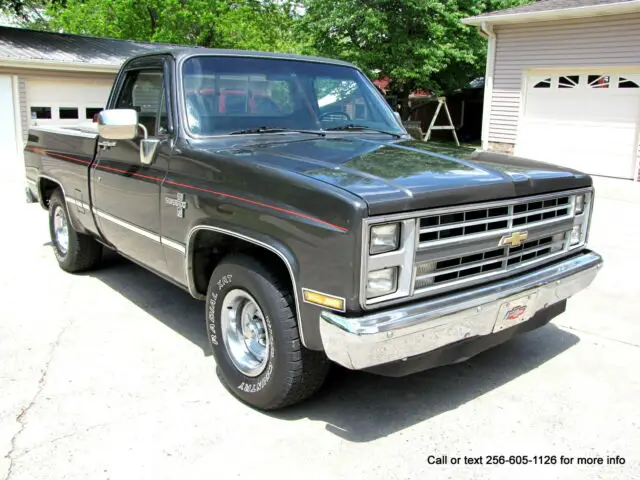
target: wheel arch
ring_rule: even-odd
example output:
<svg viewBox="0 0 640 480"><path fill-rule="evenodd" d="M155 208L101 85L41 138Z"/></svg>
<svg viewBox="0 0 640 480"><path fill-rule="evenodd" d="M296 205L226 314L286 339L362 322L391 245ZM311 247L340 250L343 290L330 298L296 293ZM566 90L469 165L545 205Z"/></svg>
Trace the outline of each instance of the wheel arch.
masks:
<svg viewBox="0 0 640 480"><path fill-rule="evenodd" d="M195 298L204 299L206 295L206 286L202 285L202 278L209 270L213 271L214 265L201 265L196 261L199 245L208 246L203 236L208 235L207 241L211 241L211 235L218 236L218 240L224 241L231 239L234 246L241 246L243 250L258 252L268 252L270 257L261 257L260 261L264 261L281 270L283 279L287 280L290 284L295 306L296 319L302 344L306 346L304 338L304 330L301 319L300 300L297 278L298 264L295 256L287 248L275 241L268 242L266 238L256 238L255 235L222 227L203 224L192 227L187 236L185 250L185 275L189 292ZM229 253L226 252L219 257L218 261ZM277 263L270 263L277 259ZM236 247L233 252L239 251Z"/></svg>
<svg viewBox="0 0 640 480"><path fill-rule="evenodd" d="M66 198L66 194L63 186L61 182L53 178L46 175L38 175L37 185L37 189L40 206L44 209L48 209L48 203L54 191L58 188L62 191L64 197Z"/></svg>
<svg viewBox="0 0 640 480"><path fill-rule="evenodd" d="M40 206L47 211L49 208L49 201L54 193L58 188L62 193L68 216L72 226L75 230L81 233L86 233L86 230L78 219L74 210L69 207L69 200L62 182L52 177L42 174L38 176L37 184L37 188Z"/></svg>

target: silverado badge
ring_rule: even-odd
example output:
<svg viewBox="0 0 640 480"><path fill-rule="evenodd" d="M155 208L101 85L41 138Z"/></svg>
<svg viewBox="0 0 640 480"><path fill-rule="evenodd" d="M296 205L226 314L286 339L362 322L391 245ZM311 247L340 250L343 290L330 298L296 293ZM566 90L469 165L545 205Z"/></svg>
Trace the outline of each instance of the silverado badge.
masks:
<svg viewBox="0 0 640 480"><path fill-rule="evenodd" d="M169 205L173 206L177 208L177 218L184 218L184 211L187 207L187 203L185 200L185 195L182 193L177 193L177 198L165 197L165 203Z"/></svg>
<svg viewBox="0 0 640 480"><path fill-rule="evenodd" d="M509 245L513 247L519 246L523 241L527 239L528 235L528 232L514 232L509 235L506 235L502 237L499 243L499 246Z"/></svg>

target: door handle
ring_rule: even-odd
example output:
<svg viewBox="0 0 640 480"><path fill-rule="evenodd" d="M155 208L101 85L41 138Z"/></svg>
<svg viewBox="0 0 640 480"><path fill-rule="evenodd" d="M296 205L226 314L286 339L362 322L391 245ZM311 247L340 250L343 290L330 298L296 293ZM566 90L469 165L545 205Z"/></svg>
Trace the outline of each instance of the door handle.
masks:
<svg viewBox="0 0 640 480"><path fill-rule="evenodd" d="M117 142L113 141L100 141L99 143L98 141L98 145L102 150L106 150L111 148L117 145Z"/></svg>

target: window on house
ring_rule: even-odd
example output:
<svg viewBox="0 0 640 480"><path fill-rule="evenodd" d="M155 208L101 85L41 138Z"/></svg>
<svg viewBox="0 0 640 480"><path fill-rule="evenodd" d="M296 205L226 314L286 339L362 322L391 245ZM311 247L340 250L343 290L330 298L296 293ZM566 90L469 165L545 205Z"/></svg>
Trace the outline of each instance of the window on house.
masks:
<svg viewBox="0 0 640 480"><path fill-rule="evenodd" d="M618 88L640 88L640 83L637 81L632 80L625 77L619 76Z"/></svg>
<svg viewBox="0 0 640 480"><path fill-rule="evenodd" d="M551 88L551 79L550 77L536 83L533 88Z"/></svg>
<svg viewBox="0 0 640 480"><path fill-rule="evenodd" d="M34 119L34 118L39 119L51 119L52 117L51 111L51 107L31 107L30 112L31 110L31 118Z"/></svg>
<svg viewBox="0 0 640 480"><path fill-rule="evenodd" d="M558 82L558 88L574 88L578 86L579 82L579 75L569 75L565 76L560 76Z"/></svg>
<svg viewBox="0 0 640 480"><path fill-rule="evenodd" d="M86 110L85 114L85 118L88 119L92 120L96 114L97 114L104 109L100 107L87 107Z"/></svg>
<svg viewBox="0 0 640 480"><path fill-rule="evenodd" d="M59 118L62 119L78 119L78 108L72 107L60 107L59 110Z"/></svg>
<svg viewBox="0 0 640 480"><path fill-rule="evenodd" d="M604 75L588 75L588 84L590 88L609 88L610 84L610 76Z"/></svg>

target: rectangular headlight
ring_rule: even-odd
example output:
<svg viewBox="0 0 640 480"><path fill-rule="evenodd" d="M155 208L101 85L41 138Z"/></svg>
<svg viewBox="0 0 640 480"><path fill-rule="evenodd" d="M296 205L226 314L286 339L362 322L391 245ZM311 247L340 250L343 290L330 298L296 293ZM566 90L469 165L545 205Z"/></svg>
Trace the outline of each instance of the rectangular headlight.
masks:
<svg viewBox="0 0 640 480"><path fill-rule="evenodd" d="M392 293L397 290L398 271L398 267L388 268L369 272L367 279L366 294L368 298L373 298Z"/></svg>
<svg viewBox="0 0 640 480"><path fill-rule="evenodd" d="M370 244L369 253L372 255L398 250L400 238L400 224L398 223L379 225L371 227L370 234Z"/></svg>

